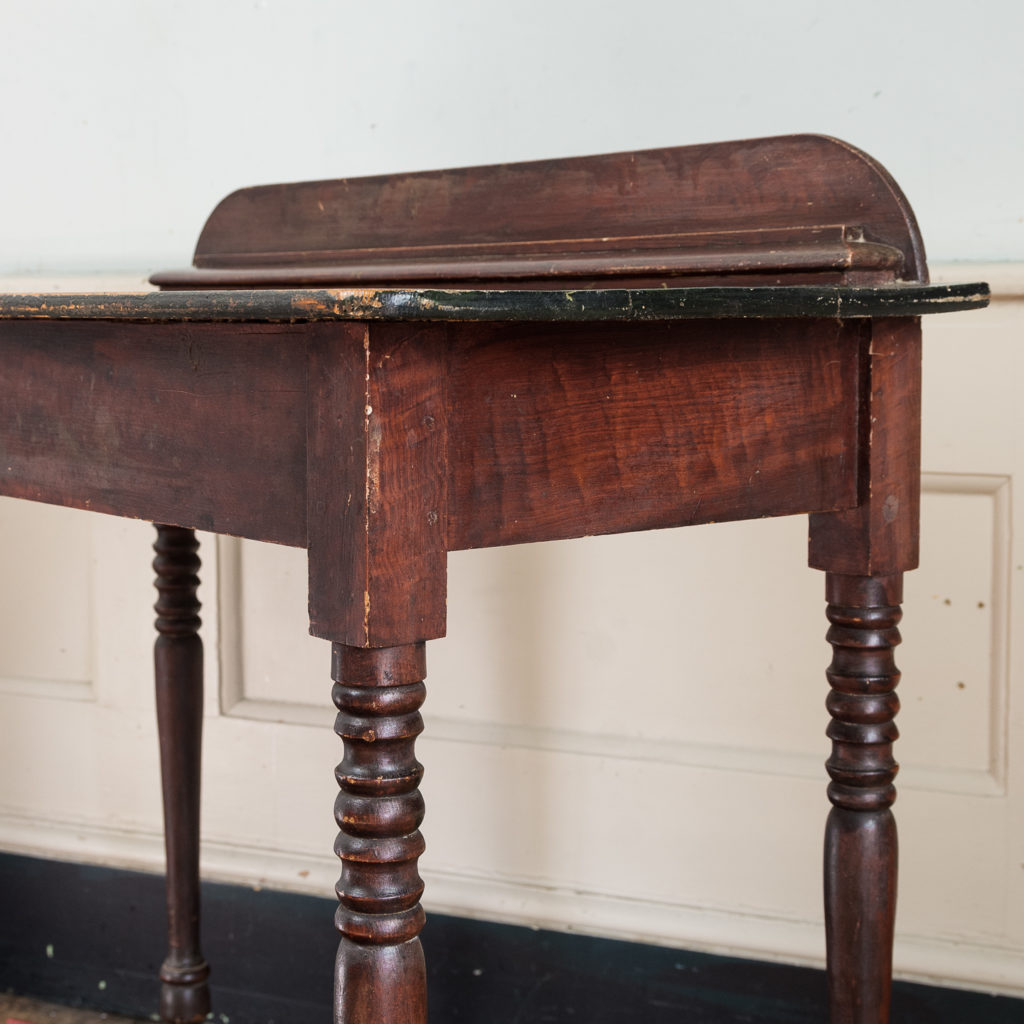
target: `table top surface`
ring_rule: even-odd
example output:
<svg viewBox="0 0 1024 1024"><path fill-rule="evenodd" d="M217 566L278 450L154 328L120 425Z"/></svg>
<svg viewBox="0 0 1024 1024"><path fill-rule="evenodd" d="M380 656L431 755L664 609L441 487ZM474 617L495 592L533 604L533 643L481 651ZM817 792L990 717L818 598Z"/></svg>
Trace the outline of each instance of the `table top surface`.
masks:
<svg viewBox="0 0 1024 1024"><path fill-rule="evenodd" d="M897 283L878 286L800 285L773 286L700 286L679 288L555 290L546 289L482 290L422 288L358 288L156 291L133 293L0 294L0 320L100 320L150 322L303 322L341 320L497 322L646 322L725 318L852 318L919 315L981 308L990 301L987 284L932 285L916 283Z"/></svg>

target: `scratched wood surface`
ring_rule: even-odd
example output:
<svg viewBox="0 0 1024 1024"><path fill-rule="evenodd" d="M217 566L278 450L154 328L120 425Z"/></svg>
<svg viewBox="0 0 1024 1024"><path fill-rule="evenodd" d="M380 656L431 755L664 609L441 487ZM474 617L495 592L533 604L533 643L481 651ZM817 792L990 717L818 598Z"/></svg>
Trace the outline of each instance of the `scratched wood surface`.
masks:
<svg viewBox="0 0 1024 1024"><path fill-rule="evenodd" d="M871 286L841 286L822 284L695 286L684 288L575 290L571 289L501 290L362 288L240 289L109 294L0 294L0 319L99 320L150 322L257 322L296 323L324 320L514 322L647 322L663 320L754 318L862 318L876 316L913 316L979 308L988 303L989 289L984 283L933 286L899 283Z"/></svg>
<svg viewBox="0 0 1024 1024"><path fill-rule="evenodd" d="M837 514L811 515L809 565L826 571L881 576L917 568L919 553L922 340L920 322L913 319L879 319L870 324L870 339L862 352L866 385L861 425L860 495L857 508Z"/></svg>
<svg viewBox="0 0 1024 1024"><path fill-rule="evenodd" d="M193 270L161 273L152 280L163 287L225 286L268 270L281 281L281 269L300 268L296 276L306 281L309 268L321 268L321 280L377 282L437 280L505 281L508 285L541 278L593 284L609 277L661 286L680 276L703 278L753 274L771 283L779 273L831 274L833 279L927 281L920 234L910 208L895 182L875 160L844 142L820 136L789 136L586 157L241 189L224 199L208 219L196 248Z"/></svg>
<svg viewBox="0 0 1024 1024"><path fill-rule="evenodd" d="M861 324L830 321L751 321L636 325L318 324L288 326L0 322L0 383L24 397L0 410L0 493L310 548L313 628L356 645L367 642L365 606L373 605L378 644L393 633L388 616L416 623L425 636L443 634L446 550L771 515L852 508L858 499L854 466L863 440L858 425Z"/></svg>
<svg viewBox="0 0 1024 1024"><path fill-rule="evenodd" d="M350 326L340 333L334 325L321 325L310 347L308 540L310 581L309 596L311 631L320 636L359 647L408 642L410 630L418 640L444 636L446 617L446 495L448 452L445 328L439 325L380 324Z"/></svg>
<svg viewBox="0 0 1024 1024"><path fill-rule="evenodd" d="M301 546L305 544L305 358L297 328L284 325L168 324L32 321L0 321L0 385L9 397L0 407L0 494Z"/></svg>

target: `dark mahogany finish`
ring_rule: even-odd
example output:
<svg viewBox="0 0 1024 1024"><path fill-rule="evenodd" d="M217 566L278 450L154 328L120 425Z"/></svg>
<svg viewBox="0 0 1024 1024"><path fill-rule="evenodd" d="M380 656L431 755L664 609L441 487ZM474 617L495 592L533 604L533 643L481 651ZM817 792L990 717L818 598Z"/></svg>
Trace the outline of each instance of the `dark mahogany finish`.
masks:
<svg viewBox="0 0 1024 1024"><path fill-rule="evenodd" d="M868 279L927 280L923 248L909 205L887 172L869 156L841 141L818 136L792 136L567 159L243 189L226 198L208 218L195 252L195 270L156 275L160 286L190 288L361 283L493 282L490 287L648 284L658 287L682 277L685 284L713 280L783 283L801 273L820 283L863 271Z"/></svg>
<svg viewBox="0 0 1024 1024"><path fill-rule="evenodd" d="M852 507L856 504L856 478L843 470L857 450L857 395L843 383L857 377L862 323L813 320L787 324L755 321L571 327L500 325L452 333L448 382L450 400L448 518L449 550Z"/></svg>
<svg viewBox="0 0 1024 1024"><path fill-rule="evenodd" d="M916 567L919 553L921 335L917 320L874 320L862 349L859 501L854 509L811 516L810 565L826 570L826 593L834 657L827 676L832 687L828 700L833 753L829 761L831 811L825 833L825 906L832 1024L886 1024L889 1018L892 942L895 913L897 860L896 823L889 808L895 797L892 745L898 734L893 720L900 704L893 690L900 679L892 655L898 642L903 572Z"/></svg>
<svg viewBox="0 0 1024 1024"><path fill-rule="evenodd" d="M198 542L192 530L158 524L154 564L158 597L155 607L157 637L154 648L157 714L160 742L167 869L167 896L169 952L161 968L161 1017L172 1024L194 1024L205 1019L210 1009L209 968L200 950L199 847L200 774L203 703L203 647L198 633L200 604L196 595L199 582Z"/></svg>
<svg viewBox="0 0 1024 1024"><path fill-rule="evenodd" d="M354 646L383 647L444 636L446 603L446 467L447 445L444 357L445 331L406 324L320 326L309 341L308 462L309 468L308 519L310 631L315 635Z"/></svg>
<svg viewBox="0 0 1024 1024"><path fill-rule="evenodd" d="M826 846L826 911L833 1024L883 1024L888 1014L896 871L892 743L901 578L917 562L920 432L920 315L985 305L985 285L930 287L914 215L890 176L868 156L834 139L800 136L511 165L246 189L223 200L204 228L192 269L155 275L164 292L140 295L0 296L0 493L174 524L160 528L157 670L167 815L171 954L164 968L166 1021L196 1020L207 1004L196 907L201 672L192 527L307 548L311 632L333 642L337 730L346 747L338 769L339 943L335 1024L426 1024L425 974L420 943L421 768L413 755L424 694L424 642L445 634L447 553L451 550L809 512L811 564L827 572L833 755Z"/></svg>
<svg viewBox="0 0 1024 1024"><path fill-rule="evenodd" d="M891 749L899 733L893 720L900 704L894 690L900 678L892 652L901 639L897 626L901 616L902 574L888 577L857 577L827 573L828 642L835 652L827 676L832 689L826 705L833 719L827 731L834 748L826 767L832 780L827 792L833 807L826 826L825 859L826 924L832 1024L888 1024L893 932L895 916L897 841L895 821L890 809L896 795L893 783L898 768Z"/></svg>
<svg viewBox="0 0 1024 1024"><path fill-rule="evenodd" d="M335 810L340 831L335 848L343 866L337 889L339 904L335 923L342 936L338 952L335 997L336 1019L347 1024L423 1024L426 1018L426 972L419 935L426 918L419 901L424 887L417 871L417 861L425 846L419 828L425 810L418 789L423 770L414 753L414 742L424 727L419 711L425 696L425 649L423 643L379 650L333 644L333 701L339 709L335 729L344 742L345 757L335 770L340 790Z"/></svg>

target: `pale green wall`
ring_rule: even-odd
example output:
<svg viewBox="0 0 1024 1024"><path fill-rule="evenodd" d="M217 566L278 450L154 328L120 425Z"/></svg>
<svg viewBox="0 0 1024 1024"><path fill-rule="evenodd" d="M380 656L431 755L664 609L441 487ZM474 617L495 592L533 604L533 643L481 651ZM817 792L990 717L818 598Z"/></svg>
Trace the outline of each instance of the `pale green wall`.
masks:
<svg viewBox="0 0 1024 1024"><path fill-rule="evenodd" d="M981 0L973 6L947 0L864 0L852 5L801 0L690 2L683 0L358 0L0 0L3 59L0 63L0 271L147 269L186 262L205 215L222 194L244 184L578 154L802 131L836 134L876 155L902 183L917 210L932 259L1024 259L1024 81L1020 53L1024 37L1024 6L1017 0Z"/></svg>

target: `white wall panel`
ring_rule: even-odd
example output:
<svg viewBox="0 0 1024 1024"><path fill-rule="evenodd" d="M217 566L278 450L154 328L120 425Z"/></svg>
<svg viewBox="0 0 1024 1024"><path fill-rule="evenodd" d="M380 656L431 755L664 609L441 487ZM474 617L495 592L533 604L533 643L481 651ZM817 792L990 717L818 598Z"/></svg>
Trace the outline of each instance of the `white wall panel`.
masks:
<svg viewBox="0 0 1024 1024"><path fill-rule="evenodd" d="M80 513L0 497L0 520L3 524L4 546L3 575L8 584L0 588L0 618L6 635L20 637L21 643L0 645L0 692L84 700L92 698L93 650L92 606L93 558L90 516ZM64 584L57 589L53 586L55 570L64 572ZM52 568L40 573L40 563Z"/></svg>

